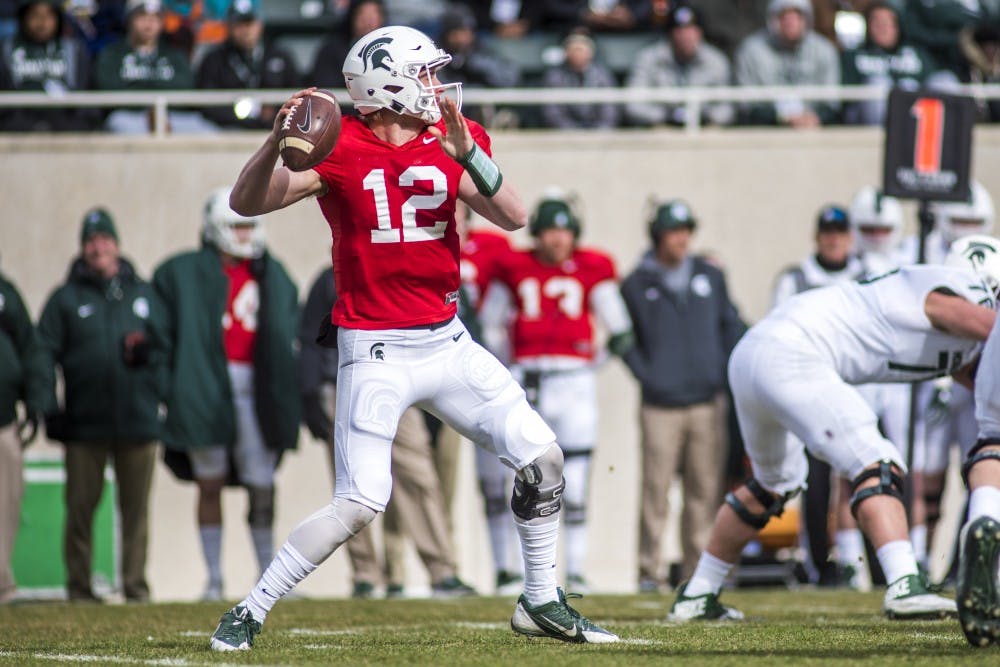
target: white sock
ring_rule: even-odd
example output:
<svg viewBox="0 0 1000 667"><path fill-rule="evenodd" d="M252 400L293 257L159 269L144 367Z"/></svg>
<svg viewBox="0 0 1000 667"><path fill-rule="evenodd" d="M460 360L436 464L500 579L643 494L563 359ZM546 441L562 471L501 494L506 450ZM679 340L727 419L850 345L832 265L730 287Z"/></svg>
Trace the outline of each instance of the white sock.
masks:
<svg viewBox="0 0 1000 667"><path fill-rule="evenodd" d="M973 521L984 516L1000 521L1000 488L993 486L980 486L971 491L969 499L969 522Z"/></svg>
<svg viewBox="0 0 1000 667"><path fill-rule="evenodd" d="M251 535L260 572L264 570L271 561L273 557L273 545L272 528L251 527Z"/></svg>
<svg viewBox="0 0 1000 667"><path fill-rule="evenodd" d="M891 584L905 576L918 574L918 569L912 545L909 540L897 540L887 543L877 550L876 555L884 573L887 583Z"/></svg>
<svg viewBox="0 0 1000 667"><path fill-rule="evenodd" d="M558 600L556 576L556 556L559 526L558 514L545 520L535 519L530 522L525 522L516 517L515 522L520 539L524 565L525 587L524 594L527 601L532 607Z"/></svg>
<svg viewBox="0 0 1000 667"><path fill-rule="evenodd" d="M317 565L309 562L290 544L286 542L264 572L261 578L248 596L242 603L248 607L254 619L262 624L277 601L291 590L308 575L317 568Z"/></svg>
<svg viewBox="0 0 1000 667"><path fill-rule="evenodd" d="M587 548L586 537L586 523L564 524L564 533L566 552L566 574L583 576Z"/></svg>
<svg viewBox="0 0 1000 667"><path fill-rule="evenodd" d="M199 532L203 554L208 574L208 586L213 587L222 587L221 556L222 525L214 525L199 525Z"/></svg>
<svg viewBox="0 0 1000 667"><path fill-rule="evenodd" d="M864 542L862 534L859 529L837 530L834 537L839 563L857 568L863 567L864 557Z"/></svg>
<svg viewBox="0 0 1000 667"><path fill-rule="evenodd" d="M927 527L923 524L912 526L910 530L910 540L913 547L914 555L918 563L926 566L928 556L927 547Z"/></svg>
<svg viewBox="0 0 1000 667"><path fill-rule="evenodd" d="M725 580L734 564L726 562L712 555L706 551L703 551L692 576L685 587L684 593L685 597L695 597L707 594L718 594Z"/></svg>

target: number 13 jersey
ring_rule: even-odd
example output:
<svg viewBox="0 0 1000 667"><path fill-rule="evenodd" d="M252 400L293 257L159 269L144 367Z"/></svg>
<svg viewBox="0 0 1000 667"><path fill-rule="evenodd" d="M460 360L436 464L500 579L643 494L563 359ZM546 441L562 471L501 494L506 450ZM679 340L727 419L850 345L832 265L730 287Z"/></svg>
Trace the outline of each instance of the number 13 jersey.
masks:
<svg viewBox="0 0 1000 667"><path fill-rule="evenodd" d="M362 120L347 116L343 121L340 137L332 153L314 169L327 186L327 193L317 200L333 236L332 258L338 296L332 315L333 324L349 328L373 330L406 327L439 322L455 315L460 281L459 262L460 243L454 222L459 183L465 169L446 154L432 135L425 131L404 145L396 146L378 139ZM467 120L474 141L490 155L490 140L482 126ZM443 120L436 125L444 133Z"/></svg>

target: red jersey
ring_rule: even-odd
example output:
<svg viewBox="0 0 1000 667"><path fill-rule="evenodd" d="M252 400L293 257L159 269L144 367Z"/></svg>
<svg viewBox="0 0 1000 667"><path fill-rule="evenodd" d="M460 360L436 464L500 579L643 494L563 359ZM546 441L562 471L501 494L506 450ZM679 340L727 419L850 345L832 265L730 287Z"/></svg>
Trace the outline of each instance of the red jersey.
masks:
<svg viewBox="0 0 1000 667"><path fill-rule="evenodd" d="M512 327L511 343L514 360L520 361L530 357L545 356L575 357L590 360L595 357L594 334L590 297L594 288L605 281L617 279L614 265L610 257L598 251L577 249L571 257L560 265L543 264L531 250L512 251L498 267L496 278L510 289L517 311Z"/></svg>
<svg viewBox="0 0 1000 667"><path fill-rule="evenodd" d="M337 144L331 154L315 169L329 189L318 201L333 236L332 258L338 298L331 315L335 325L359 329L387 329L434 323L455 316L460 283L459 262L459 241L454 220L459 183L465 169L443 151L435 138L426 131L400 147L381 141L361 120L345 116ZM490 139L481 125L467 121L474 140L487 154L491 154ZM443 119L436 127L445 133Z"/></svg>
<svg viewBox="0 0 1000 667"><path fill-rule="evenodd" d="M229 280L229 290L226 308L222 319L223 339L227 360L239 362L252 362L252 356L257 327L257 319L259 307L259 287L250 270L250 260L245 260L235 264L223 264L223 269Z"/></svg>
<svg viewBox="0 0 1000 667"><path fill-rule="evenodd" d="M497 267L512 250L507 234L484 230L471 230L461 248L461 276L462 282L472 287L474 291L472 295L473 301L477 307L481 304L487 288L496 273Z"/></svg>

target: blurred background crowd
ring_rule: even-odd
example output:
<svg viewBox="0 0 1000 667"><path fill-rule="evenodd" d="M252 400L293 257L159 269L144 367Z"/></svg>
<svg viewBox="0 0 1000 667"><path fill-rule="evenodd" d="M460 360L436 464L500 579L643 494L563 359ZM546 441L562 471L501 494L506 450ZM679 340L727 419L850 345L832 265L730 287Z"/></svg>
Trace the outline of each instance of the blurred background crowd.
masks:
<svg viewBox="0 0 1000 667"><path fill-rule="evenodd" d="M959 83L1000 83L1000 5L990 0L485 0L408 2L404 0L1 0L0 5L0 90L44 92L55 98L69 91L288 89L309 85L342 89L341 65L356 38L382 25L409 25L430 34L454 59L443 75L471 88L623 88L621 102L466 108L467 115L495 127L602 128L684 124L684 106L629 102L627 89L720 86L887 85L946 89ZM879 124L885 112L882 103L809 102L789 97L774 103L704 105L700 122L710 124L814 126L840 123ZM0 106L0 131L149 131L146 109L49 109L42 111ZM248 97L233 105L170 112L169 128L176 133L269 127L275 111ZM1000 120L1000 106L984 100L979 103L980 121Z"/></svg>

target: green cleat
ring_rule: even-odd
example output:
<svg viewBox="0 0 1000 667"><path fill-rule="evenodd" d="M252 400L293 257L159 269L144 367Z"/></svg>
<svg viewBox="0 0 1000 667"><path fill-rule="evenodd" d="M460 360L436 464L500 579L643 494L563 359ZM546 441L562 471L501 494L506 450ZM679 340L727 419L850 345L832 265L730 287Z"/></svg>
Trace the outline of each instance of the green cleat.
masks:
<svg viewBox="0 0 1000 667"><path fill-rule="evenodd" d="M744 614L736 609L722 605L719 601L717 594L711 593L690 597L685 595L687 583L684 583L678 590L676 598L667 617L667 621L676 622L703 621L740 621L744 619Z"/></svg>
<svg viewBox="0 0 1000 667"><path fill-rule="evenodd" d="M902 576L888 586L883 603L883 611L888 618L893 620L936 619L952 617L956 616L956 606L953 600L931 593L925 584L923 577L919 574Z"/></svg>
<svg viewBox="0 0 1000 667"><path fill-rule="evenodd" d="M254 637L261 632L261 624L255 620L247 607L243 605L238 605L222 615L217 628L213 634L210 643L212 650L223 652L242 650L249 650L253 644Z"/></svg>
<svg viewBox="0 0 1000 667"><path fill-rule="evenodd" d="M988 517L981 517L963 527L960 538L960 556L957 587L958 615L962 629L969 643L975 647L984 647L993 642L1000 642L1000 585L998 581L998 569L1000 565L1000 522Z"/></svg>
<svg viewBox="0 0 1000 667"><path fill-rule="evenodd" d="M548 637L572 643L611 643L620 641L619 637L595 624L567 604L567 597L561 589L557 589L559 599L534 607L530 606L522 594L518 600L511 621L513 632L531 637ZM581 597L571 593L569 597Z"/></svg>

